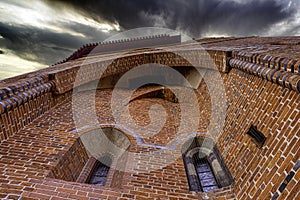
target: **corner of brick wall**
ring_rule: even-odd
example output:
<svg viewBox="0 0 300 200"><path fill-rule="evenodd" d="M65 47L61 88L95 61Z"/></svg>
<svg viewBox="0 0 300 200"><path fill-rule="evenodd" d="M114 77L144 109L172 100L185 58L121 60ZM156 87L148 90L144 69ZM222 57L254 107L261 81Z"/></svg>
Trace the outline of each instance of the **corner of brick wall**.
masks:
<svg viewBox="0 0 300 200"><path fill-rule="evenodd" d="M83 168L88 160L88 156L83 144L82 143L79 137L68 150L60 159L57 164L51 171L49 174L50 177L67 181L71 181L75 182L80 174Z"/></svg>

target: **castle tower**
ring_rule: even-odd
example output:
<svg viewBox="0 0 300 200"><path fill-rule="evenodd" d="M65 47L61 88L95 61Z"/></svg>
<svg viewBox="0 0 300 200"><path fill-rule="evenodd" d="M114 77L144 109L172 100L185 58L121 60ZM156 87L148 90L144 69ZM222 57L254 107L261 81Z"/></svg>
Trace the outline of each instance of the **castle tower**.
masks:
<svg viewBox="0 0 300 200"><path fill-rule="evenodd" d="M283 37L209 38L180 43L180 36L159 35L150 37L86 45L65 60L53 66L38 71L0 81L0 199L21 199L25 200L38 199L60 200L67 199L188 199L287 199L300 199L300 155L300 37Z"/></svg>

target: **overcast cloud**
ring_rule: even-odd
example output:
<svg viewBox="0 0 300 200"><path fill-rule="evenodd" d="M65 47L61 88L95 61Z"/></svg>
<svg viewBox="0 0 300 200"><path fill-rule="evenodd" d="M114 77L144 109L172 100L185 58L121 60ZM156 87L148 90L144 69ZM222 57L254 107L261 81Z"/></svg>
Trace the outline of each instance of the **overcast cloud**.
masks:
<svg viewBox="0 0 300 200"><path fill-rule="evenodd" d="M101 42L108 37L125 30L141 27L158 26L178 30L194 38L214 36L250 36L254 35L267 36L294 35L300 35L300 2L296 0L183 0L165 0L161 1L153 0L67 0L63 1L41 0L29 0L25 1L13 0L0 0L0 79L40 68L50 65L65 58L82 45L93 42ZM20 68L21 63L24 70L15 70Z"/></svg>

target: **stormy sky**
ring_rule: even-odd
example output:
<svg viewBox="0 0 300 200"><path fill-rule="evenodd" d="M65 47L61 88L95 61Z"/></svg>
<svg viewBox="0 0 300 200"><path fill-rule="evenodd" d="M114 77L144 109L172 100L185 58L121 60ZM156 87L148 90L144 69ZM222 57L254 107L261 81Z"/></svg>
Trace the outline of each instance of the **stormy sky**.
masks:
<svg viewBox="0 0 300 200"><path fill-rule="evenodd" d="M0 79L35 70L55 63L67 57L83 44L103 41L107 38L123 31L143 27L162 27L176 30L195 38L223 36L251 36L255 35L264 36L300 35L300 0L160 0L66 0L62 1L48 0L0 0Z"/></svg>

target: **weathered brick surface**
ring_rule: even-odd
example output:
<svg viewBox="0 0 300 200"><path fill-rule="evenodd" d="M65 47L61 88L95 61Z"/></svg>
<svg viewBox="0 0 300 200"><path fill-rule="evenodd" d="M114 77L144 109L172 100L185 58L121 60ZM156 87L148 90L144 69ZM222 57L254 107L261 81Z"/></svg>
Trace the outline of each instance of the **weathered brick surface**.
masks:
<svg viewBox="0 0 300 200"><path fill-rule="evenodd" d="M197 96L199 108L188 107L187 114L182 113L178 101L170 90L157 86L148 86L135 91L128 106L131 115L119 115L125 124L119 125L112 114L111 105L112 91L127 95L131 94L129 90L111 88L98 90L94 94L96 100L94 105L91 100L89 86L73 97L72 88L102 78L122 74L133 68L146 63L157 63L177 68L195 66L210 72L220 72L226 93L226 103L225 124L220 135L212 135L235 181L232 187L224 188L209 194L207 198L226 199L270 199L277 195L278 199L299 199L299 170L295 170L299 159L300 108L299 83L299 57L297 49L300 43L300 37L290 37L268 38L251 37L249 38L215 38L198 40L206 51L191 43L187 43L158 49L134 50L124 54L115 53L91 56L88 60L81 58L25 75L1 81L0 128L0 198L15 199L61 199L204 199L206 194L189 192L186 174L181 156L180 141L173 146L168 144L178 139L178 131L182 118L186 121L186 130L194 126L199 134L207 132L212 124L212 93L218 93L221 85L211 90L207 82L212 74L206 73L206 78L194 91ZM109 171L108 178L105 186L96 186L75 182L79 176L88 159L88 153L79 139L86 131L103 127L114 127L123 132L129 139L131 144L127 151L130 155L124 154L113 162L114 167L123 166ZM259 150L246 133L251 125L255 125L267 138L263 147ZM83 109L75 112L87 113L80 123L81 127L76 128L72 108L75 98L82 99ZM159 103L165 110L155 109L158 118L150 119L149 110ZM98 125L94 127L88 111L95 109ZM130 122L131 117L134 122L142 127L149 125L148 129L136 129ZM161 130L157 132L150 132L166 119ZM200 116L191 115L195 109L199 109ZM182 104L190 105L189 99L185 99ZM217 66L214 70L211 66L212 62ZM178 86L169 89L181 90ZM101 73L101 67L108 67ZM169 163L168 158L174 158Z"/></svg>
<svg viewBox="0 0 300 200"><path fill-rule="evenodd" d="M55 178L61 179L69 181L76 181L82 170L88 159L88 157L87 153L84 148L82 143L79 138L71 147L66 154L62 157L61 158L55 168L51 170L51 174L48 176Z"/></svg>
<svg viewBox="0 0 300 200"><path fill-rule="evenodd" d="M300 130L299 123L299 119L300 115L299 110L299 95L295 92L278 86L269 82L232 68L229 74L230 78L226 84L229 100L229 102L224 132L219 138L218 145L227 164L232 174L235 178L235 184L238 198L243 199L270 199L274 193L299 158L299 134ZM258 149L246 134L251 124L256 125L261 132L268 138L262 149ZM290 194L294 193L290 190ZM292 153L293 148L295 149Z"/></svg>

